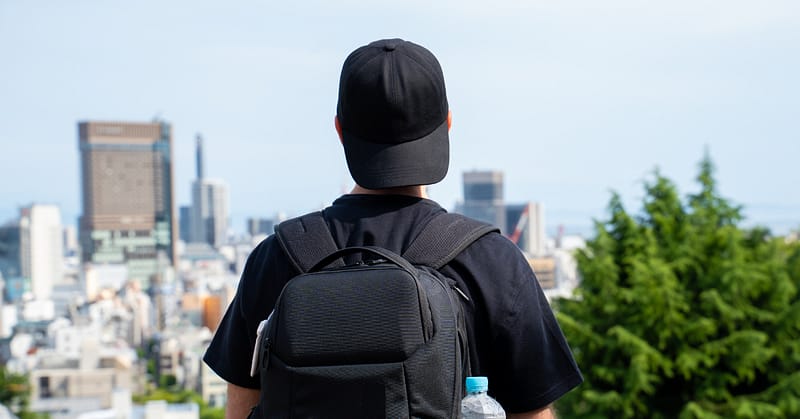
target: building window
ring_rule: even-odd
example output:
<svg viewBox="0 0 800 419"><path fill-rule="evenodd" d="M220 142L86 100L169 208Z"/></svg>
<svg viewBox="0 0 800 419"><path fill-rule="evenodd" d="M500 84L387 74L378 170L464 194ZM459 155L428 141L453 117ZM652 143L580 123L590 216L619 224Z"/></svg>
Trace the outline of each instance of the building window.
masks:
<svg viewBox="0 0 800 419"><path fill-rule="evenodd" d="M50 388L50 376L43 376L39 378L39 390L40 398L45 399L52 398L53 396L52 392Z"/></svg>

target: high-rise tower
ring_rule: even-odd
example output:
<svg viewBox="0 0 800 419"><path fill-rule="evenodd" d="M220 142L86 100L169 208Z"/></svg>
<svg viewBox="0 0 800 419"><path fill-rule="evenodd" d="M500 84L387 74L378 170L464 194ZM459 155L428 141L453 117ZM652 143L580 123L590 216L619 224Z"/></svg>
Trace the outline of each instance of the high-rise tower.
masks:
<svg viewBox="0 0 800 419"><path fill-rule="evenodd" d="M205 178L204 170L203 147L202 137L198 134L196 138L196 171L197 177L192 184L191 232L190 236L191 242L204 243L217 247L226 244L228 225L228 187L223 181Z"/></svg>
<svg viewBox="0 0 800 419"><path fill-rule="evenodd" d="M199 134L197 134L196 139L196 150L195 154L196 164L196 179L203 179L204 177L203 151L202 136Z"/></svg>
<svg viewBox="0 0 800 419"><path fill-rule="evenodd" d="M82 215L80 219L80 237L83 263L108 264L126 264L130 279L137 279L147 286L150 282L161 278L167 268L174 268L177 261L176 253L177 227L174 202L171 125L165 122L139 123L109 122L89 122L78 124L82 182Z"/></svg>
<svg viewBox="0 0 800 419"><path fill-rule="evenodd" d="M11 301L16 302L22 295L24 282L22 276L20 261L20 230L19 221L15 220L0 225L0 276L3 282L3 296L6 301ZM0 298L1 303L4 298Z"/></svg>
<svg viewBox="0 0 800 419"><path fill-rule="evenodd" d="M503 172L499 171L471 171L463 173L463 184L464 200L459 212L465 215L494 225L504 230L506 227L506 217L503 193ZM510 234L506 231L503 231L504 234Z"/></svg>

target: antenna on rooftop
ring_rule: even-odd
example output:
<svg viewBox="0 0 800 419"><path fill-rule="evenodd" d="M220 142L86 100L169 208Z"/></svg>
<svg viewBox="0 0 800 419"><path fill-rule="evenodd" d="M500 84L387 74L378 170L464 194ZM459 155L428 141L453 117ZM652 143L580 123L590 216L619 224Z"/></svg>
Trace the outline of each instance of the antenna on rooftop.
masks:
<svg viewBox="0 0 800 419"><path fill-rule="evenodd" d="M203 156L202 143L203 139L199 132L196 136L196 176L199 181L204 178Z"/></svg>

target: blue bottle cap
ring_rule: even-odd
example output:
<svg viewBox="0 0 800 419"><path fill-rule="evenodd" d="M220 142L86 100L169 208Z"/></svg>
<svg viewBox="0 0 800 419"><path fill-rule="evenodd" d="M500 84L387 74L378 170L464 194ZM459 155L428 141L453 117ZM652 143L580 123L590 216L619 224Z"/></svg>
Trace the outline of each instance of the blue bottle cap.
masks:
<svg viewBox="0 0 800 419"><path fill-rule="evenodd" d="M474 377L466 377L466 391L469 393L485 392L488 391L488 378L484 376L478 376Z"/></svg>

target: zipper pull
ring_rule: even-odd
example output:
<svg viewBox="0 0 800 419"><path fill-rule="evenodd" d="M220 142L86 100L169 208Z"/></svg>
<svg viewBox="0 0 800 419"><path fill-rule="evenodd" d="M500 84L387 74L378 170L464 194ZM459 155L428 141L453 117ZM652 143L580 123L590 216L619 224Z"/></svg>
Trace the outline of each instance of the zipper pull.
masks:
<svg viewBox="0 0 800 419"><path fill-rule="evenodd" d="M466 302L470 302L470 300L468 296L461 290L459 289L457 285L453 284L452 287Z"/></svg>

